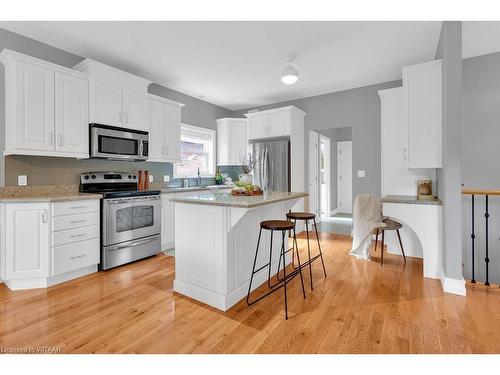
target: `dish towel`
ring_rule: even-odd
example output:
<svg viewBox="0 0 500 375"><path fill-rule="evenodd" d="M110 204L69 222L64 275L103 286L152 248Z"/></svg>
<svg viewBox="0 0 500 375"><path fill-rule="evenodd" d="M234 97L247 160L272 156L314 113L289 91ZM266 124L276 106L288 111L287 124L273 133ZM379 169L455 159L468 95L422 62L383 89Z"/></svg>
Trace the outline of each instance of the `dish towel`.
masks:
<svg viewBox="0 0 500 375"><path fill-rule="evenodd" d="M364 193L356 196L353 209L353 230L352 228L353 245L350 254L360 259L370 259L369 254L369 250L372 239L372 232L375 228L387 226L383 223L382 210L382 204L380 200L371 194Z"/></svg>

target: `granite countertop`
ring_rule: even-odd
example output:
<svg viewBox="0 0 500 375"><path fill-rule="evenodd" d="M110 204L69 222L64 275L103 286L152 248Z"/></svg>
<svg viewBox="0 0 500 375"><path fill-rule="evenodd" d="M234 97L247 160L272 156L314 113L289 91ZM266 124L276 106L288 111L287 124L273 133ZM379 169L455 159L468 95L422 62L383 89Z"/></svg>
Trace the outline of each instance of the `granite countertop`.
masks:
<svg viewBox="0 0 500 375"><path fill-rule="evenodd" d="M0 203L31 203L54 202L71 201L86 200L99 199L103 196L99 194L79 193L48 193L44 194L40 193L24 194L14 195L4 194L0 191Z"/></svg>
<svg viewBox="0 0 500 375"><path fill-rule="evenodd" d="M385 203L394 203L409 204L432 205L442 205L441 199L435 198L431 200L420 200L416 197L418 196L395 195L387 195L382 198L382 202Z"/></svg>
<svg viewBox="0 0 500 375"><path fill-rule="evenodd" d="M201 193L195 194L191 196L173 198L171 201L179 203L184 203L210 205L219 206L245 208L252 208L279 202L308 196L308 193L298 192L270 192L260 196L233 196L230 192L210 193L205 192Z"/></svg>
<svg viewBox="0 0 500 375"><path fill-rule="evenodd" d="M217 188L220 189L229 189L232 187L225 185L211 185L209 186L195 186L184 188L186 187L170 187L162 188L160 189L162 194L173 193L177 193L195 191L206 191Z"/></svg>

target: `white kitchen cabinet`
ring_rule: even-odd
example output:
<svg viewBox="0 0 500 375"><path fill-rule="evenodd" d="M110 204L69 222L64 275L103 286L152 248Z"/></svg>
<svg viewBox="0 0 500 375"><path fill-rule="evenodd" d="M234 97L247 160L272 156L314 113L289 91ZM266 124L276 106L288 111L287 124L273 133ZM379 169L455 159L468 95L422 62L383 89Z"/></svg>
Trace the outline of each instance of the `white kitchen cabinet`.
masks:
<svg viewBox="0 0 500 375"><path fill-rule="evenodd" d="M150 127L149 120L150 121L147 89L151 81L142 78L98 62L91 59L85 59L73 68L89 75L91 83L89 117L91 123L97 123L134 129L148 131Z"/></svg>
<svg viewBox="0 0 500 375"><path fill-rule="evenodd" d="M14 114L12 123L8 122L7 126L14 135L14 140L11 148L29 150L50 151L54 151L54 71L51 69L33 62L16 61L14 69L15 71L15 77L11 87L13 96L11 104ZM6 99L9 94L10 90L6 90ZM5 109L10 109L9 106Z"/></svg>
<svg viewBox="0 0 500 375"><path fill-rule="evenodd" d="M405 114L403 147L407 156L409 168L442 168L442 64L441 60L433 61L403 68L403 85L405 97Z"/></svg>
<svg viewBox="0 0 500 375"><path fill-rule="evenodd" d="M49 276L49 251L50 247L49 236L49 203L17 203L15 204L7 204L5 215L6 220L5 237L5 276L6 280L11 280L35 278L43 278Z"/></svg>
<svg viewBox="0 0 500 375"><path fill-rule="evenodd" d="M381 192L382 197L388 195L406 195L413 196L417 195L417 181L427 179L436 180L436 169L408 168L408 153L407 142L403 141L407 138L406 126L403 126L405 117L404 98L404 87L398 87L379 91L381 103Z"/></svg>
<svg viewBox="0 0 500 375"><path fill-rule="evenodd" d="M88 157L88 79L85 74L23 54L5 49L0 53L0 60L5 67L5 146L3 151L4 155L16 154L29 155L70 157L83 158Z"/></svg>
<svg viewBox="0 0 500 375"><path fill-rule="evenodd" d="M88 86L88 80L79 76L79 75L55 72L55 115L56 151L67 153L85 154L88 150L88 138L89 134L88 129L88 99L89 95Z"/></svg>
<svg viewBox="0 0 500 375"><path fill-rule="evenodd" d="M6 203L0 204L0 223L2 227L0 231L0 277L11 290L47 287L97 271L97 266L100 261L100 251L99 200L95 199L81 201L29 203Z"/></svg>
<svg viewBox="0 0 500 375"><path fill-rule="evenodd" d="M269 114L268 119L268 124L267 129L269 137L274 137L285 136L290 134L290 113L287 111L278 111Z"/></svg>
<svg viewBox="0 0 500 375"><path fill-rule="evenodd" d="M225 118L217 120L217 165L241 165L241 161L246 157L248 145L247 130L247 120L239 118Z"/></svg>
<svg viewBox="0 0 500 375"><path fill-rule="evenodd" d="M124 88L123 91L123 126L127 128L131 128L139 130L149 131L150 127L148 116L148 96L141 90L136 90Z"/></svg>
<svg viewBox="0 0 500 375"><path fill-rule="evenodd" d="M165 119L166 123L165 132L165 156L167 160L174 161L180 161L180 138L181 116L181 109L184 105L179 103L171 102L169 103L165 103Z"/></svg>
<svg viewBox="0 0 500 375"><path fill-rule="evenodd" d="M122 126L122 88L118 86L105 82L100 82L97 78L91 82L90 103L90 122L95 123L104 124L114 126Z"/></svg>
<svg viewBox="0 0 500 375"><path fill-rule="evenodd" d="M248 116L248 139L260 139L268 137L267 133L268 115L252 115L253 116Z"/></svg>
<svg viewBox="0 0 500 375"><path fill-rule="evenodd" d="M174 197L174 194L162 194L162 213L161 217L162 221L161 234L161 249L164 251L173 248L175 244L175 227L174 223L175 217L175 206L174 202L170 202L170 199Z"/></svg>
<svg viewBox="0 0 500 375"><path fill-rule="evenodd" d="M149 95L150 133L150 148L149 161L168 161L172 162L180 160L180 137L181 115L181 108L185 105L154 95Z"/></svg>
<svg viewBox="0 0 500 375"><path fill-rule="evenodd" d="M285 136L289 136L292 131L291 125L293 117L293 113L297 111L303 112L292 106L270 110L248 113L246 115L248 119L248 139L261 139Z"/></svg>

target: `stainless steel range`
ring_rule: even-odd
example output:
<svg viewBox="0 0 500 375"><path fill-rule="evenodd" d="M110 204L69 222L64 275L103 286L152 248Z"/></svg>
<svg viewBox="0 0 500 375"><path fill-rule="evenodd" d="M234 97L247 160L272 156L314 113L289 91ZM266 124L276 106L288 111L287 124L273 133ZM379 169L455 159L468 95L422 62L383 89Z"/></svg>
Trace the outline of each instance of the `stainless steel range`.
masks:
<svg viewBox="0 0 500 375"><path fill-rule="evenodd" d="M104 196L101 202L101 260L100 269L105 270L156 254L161 251L161 199L159 190L153 190L143 191L137 190L138 184L138 176L133 173L111 172L90 172L81 174L80 192L99 193Z"/></svg>

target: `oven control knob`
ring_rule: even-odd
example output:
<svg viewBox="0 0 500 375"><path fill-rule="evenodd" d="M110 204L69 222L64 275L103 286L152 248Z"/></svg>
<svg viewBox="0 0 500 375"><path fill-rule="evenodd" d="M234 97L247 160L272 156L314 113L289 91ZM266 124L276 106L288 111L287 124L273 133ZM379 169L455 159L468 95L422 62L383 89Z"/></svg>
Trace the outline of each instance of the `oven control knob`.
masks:
<svg viewBox="0 0 500 375"><path fill-rule="evenodd" d="M96 175L91 175L92 180L93 179L96 179Z"/></svg>
<svg viewBox="0 0 500 375"><path fill-rule="evenodd" d="M136 175L135 176L134 174L133 179L136 179Z"/></svg>
<svg viewBox="0 0 500 375"><path fill-rule="evenodd" d="M128 175L128 179L131 179L133 177L130 175Z"/></svg>
<svg viewBox="0 0 500 375"><path fill-rule="evenodd" d="M85 180L89 180L90 176L89 178L89 175L85 175L84 178Z"/></svg>

